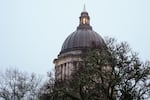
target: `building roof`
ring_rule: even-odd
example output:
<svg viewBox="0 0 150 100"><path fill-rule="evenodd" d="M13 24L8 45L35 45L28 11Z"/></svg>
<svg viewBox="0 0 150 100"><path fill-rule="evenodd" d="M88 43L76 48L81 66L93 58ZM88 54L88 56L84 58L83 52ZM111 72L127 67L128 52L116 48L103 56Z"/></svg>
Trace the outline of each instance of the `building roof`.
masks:
<svg viewBox="0 0 150 100"><path fill-rule="evenodd" d="M89 13L84 10L82 13L81 11L80 22L79 26L78 26L76 31L69 35L64 42L62 46L62 48L60 54L63 53L76 50L81 50L89 48L100 48L104 46L105 44L104 40L103 39L99 34L92 30L92 27L90 25L90 18L88 14Z"/></svg>

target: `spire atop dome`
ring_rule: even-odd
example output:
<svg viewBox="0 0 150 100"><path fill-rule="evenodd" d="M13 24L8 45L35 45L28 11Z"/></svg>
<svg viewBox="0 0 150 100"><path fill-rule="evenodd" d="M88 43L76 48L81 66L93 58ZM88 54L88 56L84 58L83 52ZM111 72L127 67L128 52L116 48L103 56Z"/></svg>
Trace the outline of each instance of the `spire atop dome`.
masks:
<svg viewBox="0 0 150 100"><path fill-rule="evenodd" d="M86 5L84 4L83 12L86 12Z"/></svg>

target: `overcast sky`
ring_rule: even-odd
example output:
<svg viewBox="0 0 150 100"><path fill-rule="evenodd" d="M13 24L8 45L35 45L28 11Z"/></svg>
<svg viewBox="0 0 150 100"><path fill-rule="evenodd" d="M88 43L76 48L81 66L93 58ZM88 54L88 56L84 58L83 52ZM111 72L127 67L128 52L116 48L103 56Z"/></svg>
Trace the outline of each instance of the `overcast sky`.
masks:
<svg viewBox="0 0 150 100"><path fill-rule="evenodd" d="M144 60L150 60L150 4L150 0L0 0L0 69L3 70L7 68L14 67L24 71L30 72L34 72L40 74L46 75L46 71L47 72L51 70L54 69L53 60L59 53L64 40L66 39L69 34L76 30L79 23L79 19L80 14L83 9L84 3L86 4L86 8L91 18L91 25L95 31L99 33L103 37L107 36L114 37L120 41L127 41L133 49L134 51L138 52L141 59Z"/></svg>

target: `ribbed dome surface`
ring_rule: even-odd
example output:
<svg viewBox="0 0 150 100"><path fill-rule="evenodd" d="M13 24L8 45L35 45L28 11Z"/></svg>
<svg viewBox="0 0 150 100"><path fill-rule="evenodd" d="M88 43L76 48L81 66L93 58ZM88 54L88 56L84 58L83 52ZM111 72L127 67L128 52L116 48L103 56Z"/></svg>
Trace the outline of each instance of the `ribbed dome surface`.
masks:
<svg viewBox="0 0 150 100"><path fill-rule="evenodd" d="M80 22L78 28L77 26L77 30L68 36L64 42L61 50L60 54L63 53L70 51L79 50L83 50L89 48L100 48L104 46L105 46L104 40L103 39L100 35L93 31L91 26L90 25L90 18L88 14L89 13L84 10L85 11L81 12L81 16L79 18L80 21L78 22Z"/></svg>
<svg viewBox="0 0 150 100"><path fill-rule="evenodd" d="M105 45L103 38L98 34L92 30L90 29L79 29L77 30L67 37L63 44L61 51L61 53L62 53L75 50L80 50L88 48L94 48L92 47L96 48L100 48Z"/></svg>

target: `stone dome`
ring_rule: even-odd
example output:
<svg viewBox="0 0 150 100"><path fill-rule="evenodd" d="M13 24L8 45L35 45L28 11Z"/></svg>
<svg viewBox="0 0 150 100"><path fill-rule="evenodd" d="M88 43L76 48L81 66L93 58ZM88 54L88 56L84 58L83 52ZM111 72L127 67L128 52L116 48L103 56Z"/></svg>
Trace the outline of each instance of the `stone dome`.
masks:
<svg viewBox="0 0 150 100"><path fill-rule="evenodd" d="M72 34L68 36L64 42L62 47L61 52L62 53L75 50L85 49L94 47L96 48L100 48L105 45L103 38L97 33L92 30L78 30L72 33Z"/></svg>
<svg viewBox="0 0 150 100"><path fill-rule="evenodd" d="M80 22L79 26L78 26L76 31L69 35L64 42L62 46L60 54L63 53L76 50L83 50L89 48L100 48L104 46L105 44L104 40L103 39L99 34L92 30L92 27L90 25L90 18L87 12L85 10L83 13L82 11L80 18Z"/></svg>

